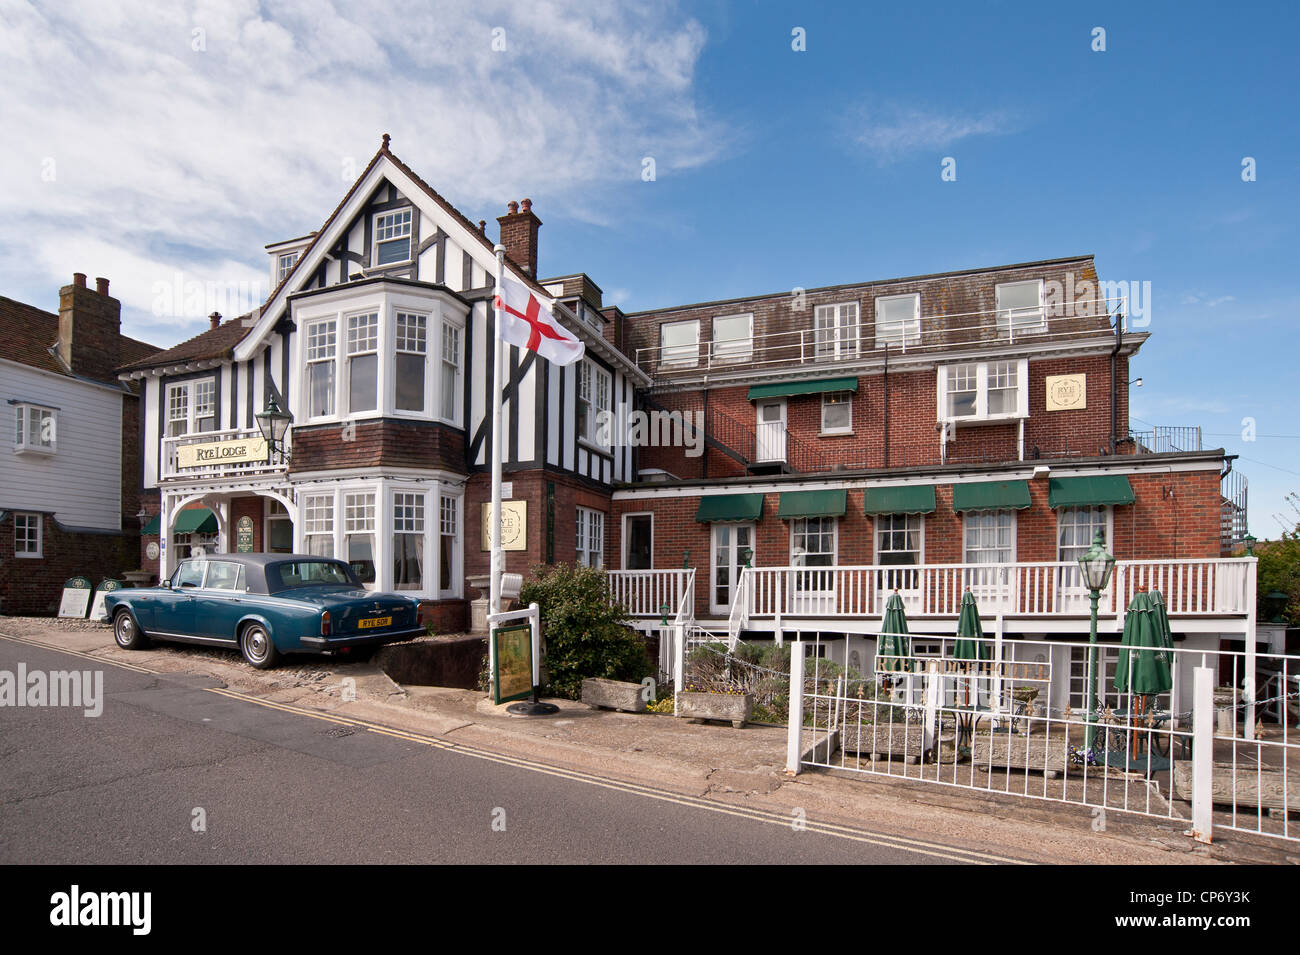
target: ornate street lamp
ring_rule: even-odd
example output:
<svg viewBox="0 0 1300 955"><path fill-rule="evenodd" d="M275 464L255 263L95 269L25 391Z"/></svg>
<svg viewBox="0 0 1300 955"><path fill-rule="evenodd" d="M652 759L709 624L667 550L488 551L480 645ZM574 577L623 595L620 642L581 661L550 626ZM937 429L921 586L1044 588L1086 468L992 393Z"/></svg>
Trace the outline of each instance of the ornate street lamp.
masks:
<svg viewBox="0 0 1300 955"><path fill-rule="evenodd" d="M288 426L292 420L292 416L280 410L276 401L275 394L270 394L267 407L263 412L254 415L261 433L268 443L268 451L272 454L278 449L283 449L283 442Z"/></svg>
<svg viewBox="0 0 1300 955"><path fill-rule="evenodd" d="M1105 550L1102 533L1099 529L1096 534L1092 546L1078 560L1083 581L1090 593L1091 620L1087 704L1088 724L1086 738L1087 747L1090 751L1094 743L1096 711L1095 706L1097 659L1097 623L1100 592L1108 586L1115 563L1115 557Z"/></svg>

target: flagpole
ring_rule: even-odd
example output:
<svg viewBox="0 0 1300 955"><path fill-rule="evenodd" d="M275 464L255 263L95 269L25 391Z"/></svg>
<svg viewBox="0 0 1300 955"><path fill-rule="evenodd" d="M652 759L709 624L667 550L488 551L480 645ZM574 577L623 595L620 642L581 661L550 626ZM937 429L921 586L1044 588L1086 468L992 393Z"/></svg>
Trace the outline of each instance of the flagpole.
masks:
<svg viewBox="0 0 1300 955"><path fill-rule="evenodd" d="M497 261L495 280L493 373L491 378L492 402L492 435L490 531L490 591L489 612L496 615L502 612L501 592L504 569L504 555L501 538L502 474L502 384L501 376L503 349L500 296L504 294L503 283L505 247L499 244L494 247ZM489 639L489 646L492 657L489 673L496 674L494 641Z"/></svg>

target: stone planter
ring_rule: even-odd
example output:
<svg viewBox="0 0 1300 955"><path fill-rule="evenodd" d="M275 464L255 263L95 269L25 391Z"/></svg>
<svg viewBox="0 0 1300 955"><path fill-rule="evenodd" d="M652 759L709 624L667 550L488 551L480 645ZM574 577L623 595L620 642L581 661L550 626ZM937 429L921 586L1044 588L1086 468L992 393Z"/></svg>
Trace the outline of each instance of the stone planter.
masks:
<svg viewBox="0 0 1300 955"><path fill-rule="evenodd" d="M625 682L596 678L583 679L581 690L581 701L593 708L603 708L616 710L620 712L640 713L646 711L646 703L643 697L643 685L638 683Z"/></svg>
<svg viewBox="0 0 1300 955"><path fill-rule="evenodd" d="M711 720L728 721L736 728L740 728L750 719L753 709L753 694L734 694L691 691L683 691L676 695L676 716L699 721Z"/></svg>

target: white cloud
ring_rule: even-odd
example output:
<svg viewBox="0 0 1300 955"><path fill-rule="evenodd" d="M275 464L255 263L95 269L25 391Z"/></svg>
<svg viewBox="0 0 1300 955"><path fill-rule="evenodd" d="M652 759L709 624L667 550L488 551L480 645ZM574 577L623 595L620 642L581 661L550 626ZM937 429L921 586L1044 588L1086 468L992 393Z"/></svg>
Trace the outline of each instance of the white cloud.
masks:
<svg viewBox="0 0 1300 955"><path fill-rule="evenodd" d="M155 282L169 282L178 269L198 282L264 280L263 244L317 228L389 131L395 152L471 217L494 219L508 199L531 196L544 219L548 209L597 222L605 212L602 189L639 178L642 156L653 155L660 175L710 162L727 150L728 134L696 108L693 77L706 40L705 29L670 2L624 9L598 2L514 4L505 0L309 2L305 0L197 0L176 4L126 0L40 5L5 0L0 20L0 72L7 78L0 116L8 145L0 155L0 247L31 250L28 259L0 258L0 291L49 308L50 291L77 271L110 276L132 319L143 324ZM504 29L506 51L493 51L493 29Z"/></svg>
<svg viewBox="0 0 1300 955"><path fill-rule="evenodd" d="M1001 110L968 115L949 114L923 109L891 105L863 108L850 118L852 140L882 164L898 160L907 154L919 151L946 148L961 140L975 136L1004 134L1013 131L1014 125L1011 115Z"/></svg>

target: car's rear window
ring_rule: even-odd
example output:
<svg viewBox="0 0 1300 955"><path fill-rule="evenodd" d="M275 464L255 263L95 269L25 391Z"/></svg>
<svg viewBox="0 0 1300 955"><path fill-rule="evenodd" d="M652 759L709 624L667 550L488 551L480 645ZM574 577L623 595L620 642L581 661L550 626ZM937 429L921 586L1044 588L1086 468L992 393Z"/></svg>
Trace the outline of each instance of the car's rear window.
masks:
<svg viewBox="0 0 1300 955"><path fill-rule="evenodd" d="M321 585L346 585L359 586L358 582L345 564L336 561L322 560L281 561L267 568L268 588L270 593L302 587Z"/></svg>

